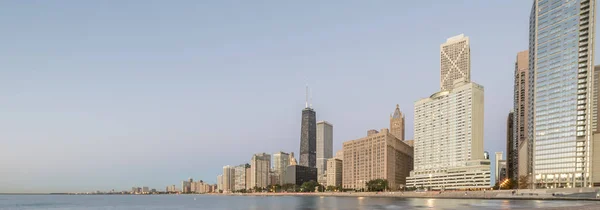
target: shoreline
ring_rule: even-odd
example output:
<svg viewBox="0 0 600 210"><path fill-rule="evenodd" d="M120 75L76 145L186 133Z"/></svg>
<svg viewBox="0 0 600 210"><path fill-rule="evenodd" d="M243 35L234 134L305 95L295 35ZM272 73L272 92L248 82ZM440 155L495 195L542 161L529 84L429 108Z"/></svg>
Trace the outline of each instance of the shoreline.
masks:
<svg viewBox="0 0 600 210"><path fill-rule="evenodd" d="M425 199L423 198L432 199L467 199L490 200L552 200L575 201L596 201L600 202L600 199L587 197L561 197L542 195L512 195L506 196L504 192L495 192L477 193L469 192L464 196L464 192L458 191L460 192L448 192L439 194L438 192L432 193L396 192L383 192L379 193L371 192L356 192L352 193L344 192L337 192L333 193L329 192L301 193L243 193L221 194L203 194L205 195L228 196L301 196L324 197L366 197L389 198L416 198Z"/></svg>

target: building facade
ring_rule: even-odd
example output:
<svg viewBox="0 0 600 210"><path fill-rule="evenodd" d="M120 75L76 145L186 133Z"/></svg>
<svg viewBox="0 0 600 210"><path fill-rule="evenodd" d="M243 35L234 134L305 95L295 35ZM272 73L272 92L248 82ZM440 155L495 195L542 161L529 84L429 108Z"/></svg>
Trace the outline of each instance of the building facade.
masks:
<svg viewBox="0 0 600 210"><path fill-rule="evenodd" d="M335 158L330 158L327 162L327 175L326 177L327 181L325 185L326 186L334 186L341 187L342 185L342 181L343 165L342 160Z"/></svg>
<svg viewBox="0 0 600 210"><path fill-rule="evenodd" d="M235 166L234 169L234 181L232 190L234 191L238 191L248 189L246 186L250 184L246 182L247 179L246 174L247 176L246 171L251 166L248 164L240 164L242 165Z"/></svg>
<svg viewBox="0 0 600 210"><path fill-rule="evenodd" d="M589 187L593 186L592 180L593 134L593 74L595 11L596 1L586 0L560 1L534 0L530 20L530 96L531 114L530 118L533 142L533 180L536 188Z"/></svg>
<svg viewBox="0 0 600 210"><path fill-rule="evenodd" d="M395 111L390 116L390 131L392 135L396 136L397 139L404 141L405 139L405 121L403 113L399 110L399 106L397 103Z"/></svg>
<svg viewBox="0 0 600 210"><path fill-rule="evenodd" d="M403 187L406 183L406 178L413 167L413 148L403 142L390 133L388 129L382 129L379 133L367 132L367 136L356 140L348 141L343 143L343 153L344 157L342 163L342 188L364 189L367 182L376 179L387 179L390 190L395 190Z"/></svg>
<svg viewBox="0 0 600 210"><path fill-rule="evenodd" d="M273 169L274 173L278 176L280 181L280 186L282 183L284 174L286 169L290 164L290 154L282 152L278 152L278 153L273 154Z"/></svg>
<svg viewBox="0 0 600 210"><path fill-rule="evenodd" d="M447 39L447 41L440 46L440 59L441 63L440 74L440 86L442 91L452 89L454 85L455 81L470 82L470 73L471 69L470 56L470 47L469 38L463 35L465 34L461 34Z"/></svg>
<svg viewBox="0 0 600 210"><path fill-rule="evenodd" d="M290 184L301 185L305 182L312 181L316 181L317 177L317 169L313 167L308 167L300 165L291 165L286 168L286 172L284 178L284 184Z"/></svg>
<svg viewBox="0 0 600 210"><path fill-rule="evenodd" d="M256 154L252 156L251 163L251 181L249 189L256 187L262 188L266 188L269 184L270 175L269 174L271 167L271 156L266 153L259 153L261 154Z"/></svg>
<svg viewBox="0 0 600 210"><path fill-rule="evenodd" d="M316 112L312 108L307 106L306 108L302 110L301 134L300 149L299 165L310 167L316 167Z"/></svg>
<svg viewBox="0 0 600 210"><path fill-rule="evenodd" d="M316 129L316 148L317 166L316 164L317 170L318 182L325 185L327 181L326 178L327 160L333 157L333 125L326 121L318 121Z"/></svg>
<svg viewBox="0 0 600 210"><path fill-rule="evenodd" d="M223 179L222 177L223 183L223 193L232 193L235 187L235 168L231 166L228 165L223 167Z"/></svg>
<svg viewBox="0 0 600 210"><path fill-rule="evenodd" d="M502 162L503 160L503 152L496 152L495 155L495 171L494 169L495 175L495 183L497 183L501 180L500 177L500 167L501 169L500 162ZM504 167L506 165L506 161L504 161Z"/></svg>
<svg viewBox="0 0 600 210"><path fill-rule="evenodd" d="M506 161L505 159L506 165L506 177L510 179L518 180L517 172L518 168L518 160L517 146L518 148L517 142L515 142L513 137L514 131L513 127L514 125L514 111L511 110L507 117L507 123L506 146Z"/></svg>
<svg viewBox="0 0 600 210"><path fill-rule="evenodd" d="M217 191L222 191L223 189L223 175L221 174L222 175L218 175L217 178Z"/></svg>
<svg viewBox="0 0 600 210"><path fill-rule="evenodd" d="M512 141L507 144L507 152L510 150L511 154L507 155L508 163L507 163L511 169L511 179L519 180L520 176L528 177L529 174L532 173L532 166L531 162L533 153L533 144L529 141L528 134L529 127L527 123L529 106L528 100L529 98L529 51L525 50L517 53L514 74L514 101L512 123Z"/></svg>
<svg viewBox="0 0 600 210"><path fill-rule="evenodd" d="M414 161L415 167L408 179L408 186L438 189L457 189L488 188L490 184L490 162L484 158L483 143L484 91L482 86L472 82L467 83L458 81L452 89L436 93L427 98L415 102L414 145L415 157Z"/></svg>

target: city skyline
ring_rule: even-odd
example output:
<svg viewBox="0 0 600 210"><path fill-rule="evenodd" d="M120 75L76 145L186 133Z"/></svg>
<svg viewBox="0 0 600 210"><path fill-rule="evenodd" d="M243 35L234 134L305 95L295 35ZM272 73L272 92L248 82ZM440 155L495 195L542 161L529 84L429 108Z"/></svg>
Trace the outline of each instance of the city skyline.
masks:
<svg viewBox="0 0 600 210"><path fill-rule="evenodd" d="M121 5L100 2L63 4L42 1L35 6L11 2L0 2L0 15L14 22L0 21L0 27L7 28L6 39L0 42L1 93L5 102L0 107L3 117L0 122L5 131L0 133L0 167L7 170L0 175L0 192L61 192L130 189L132 185L163 189L189 176L214 184L224 165L247 163L252 154L259 152L293 151L299 160L298 146L300 121L299 111L304 107L304 84L308 83L314 91L314 106L320 117L336 124L332 150L339 151L343 142L364 136L364 130L388 127L389 107L399 103L406 118L406 139L413 139L413 105L415 101L439 90L439 44L451 36L464 33L471 39L472 79L485 87L485 152L506 151L506 115L512 107L515 53L527 49L530 1L479 2L474 0L469 3L457 4L442 2L431 7L423 2L375 4L353 2L340 6L325 2L317 12L311 5L297 3L235 6L220 2L201 5L191 1L172 6L166 3ZM421 20L414 20L425 9L437 15ZM218 11L229 11L233 8L235 17L225 17ZM457 16L465 22L460 27L450 20ZM266 11L262 16L254 16L257 10ZM236 144L227 155L224 148ZM373 96L381 100L361 100ZM286 20L273 20L274 15ZM100 14L96 18L86 14Z"/></svg>

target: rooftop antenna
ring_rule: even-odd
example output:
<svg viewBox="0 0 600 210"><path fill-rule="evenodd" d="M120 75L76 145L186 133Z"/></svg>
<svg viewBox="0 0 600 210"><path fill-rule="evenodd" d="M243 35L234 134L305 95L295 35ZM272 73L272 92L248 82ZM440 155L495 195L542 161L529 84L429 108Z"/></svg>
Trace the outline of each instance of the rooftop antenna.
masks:
<svg viewBox="0 0 600 210"><path fill-rule="evenodd" d="M306 84L305 100L305 108L308 108L308 84Z"/></svg>
<svg viewBox="0 0 600 210"><path fill-rule="evenodd" d="M310 106L308 107L312 108L312 89L309 89L310 102Z"/></svg>

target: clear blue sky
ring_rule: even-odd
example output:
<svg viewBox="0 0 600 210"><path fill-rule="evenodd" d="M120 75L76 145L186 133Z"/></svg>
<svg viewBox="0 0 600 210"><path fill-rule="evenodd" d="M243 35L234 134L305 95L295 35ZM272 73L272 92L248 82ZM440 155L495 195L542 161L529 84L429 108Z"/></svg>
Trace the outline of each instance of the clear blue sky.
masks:
<svg viewBox="0 0 600 210"><path fill-rule="evenodd" d="M248 163L253 153L285 151L298 153L301 111L304 106L304 89L307 82L313 90L313 104L319 120L326 120L334 124L334 151L341 149L342 142L364 136L367 130L388 127L390 114L398 103L406 116L407 139L413 138L413 103L439 90L439 45L449 37L463 33L471 38L472 80L485 86L485 150L492 153L505 150L507 114L512 107L513 75L516 53L528 47L528 23L531 1L520 0L504 1L327 1L117 1L25 1L0 1L0 188L0 192L52 192L124 189L142 185L160 189L190 177L214 183L223 166Z"/></svg>

